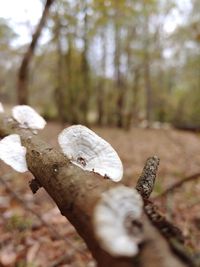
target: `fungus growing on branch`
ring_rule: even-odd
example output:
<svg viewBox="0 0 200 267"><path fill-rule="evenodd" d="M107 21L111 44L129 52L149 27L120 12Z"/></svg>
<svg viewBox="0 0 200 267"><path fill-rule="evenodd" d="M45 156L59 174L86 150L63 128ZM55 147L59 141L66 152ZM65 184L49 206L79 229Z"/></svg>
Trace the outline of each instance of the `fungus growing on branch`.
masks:
<svg viewBox="0 0 200 267"><path fill-rule="evenodd" d="M28 128L37 130L45 128L46 122L34 109L29 106L25 105L17 105L19 106L15 106L12 110L12 115L15 120L19 123L21 128Z"/></svg>
<svg viewBox="0 0 200 267"><path fill-rule="evenodd" d="M0 103L0 113L4 113L4 108L1 102Z"/></svg>
<svg viewBox="0 0 200 267"><path fill-rule="evenodd" d="M73 163L83 169L88 171L92 171L101 175L105 177L109 178L115 182L120 181L123 175L123 166L121 161L117 153L110 144L96 134L91 130L84 126L80 125L74 125L65 129L59 134L58 139L59 144L63 152L71 161Z"/></svg>
<svg viewBox="0 0 200 267"><path fill-rule="evenodd" d="M23 146L21 144L20 136L16 134L12 134L12 135L7 136L0 141L0 159L10 166L15 170L19 172L24 172L28 171L26 160L26 148Z"/></svg>
<svg viewBox="0 0 200 267"><path fill-rule="evenodd" d="M107 252L113 256L125 256L130 257L135 256L138 252L138 244L142 242L143 238L143 232L141 218L143 210L143 202L139 193L135 190L122 185L120 185L109 190L103 193L100 200L95 208L93 220L94 222L94 228L96 236L102 248Z"/></svg>

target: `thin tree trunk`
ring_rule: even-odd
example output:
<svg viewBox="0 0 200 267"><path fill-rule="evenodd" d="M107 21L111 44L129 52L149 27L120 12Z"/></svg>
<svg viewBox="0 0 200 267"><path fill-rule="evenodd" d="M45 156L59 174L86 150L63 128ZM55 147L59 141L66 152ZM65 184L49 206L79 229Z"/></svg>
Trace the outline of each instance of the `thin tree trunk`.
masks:
<svg viewBox="0 0 200 267"><path fill-rule="evenodd" d="M133 56L132 50L131 47L131 41L134 40L135 34L135 28L131 25L130 25L127 30L126 49L127 64L126 71L128 79L132 81L131 88L129 89L131 89L128 96L128 98L130 94L133 97L130 102L131 102L129 109L126 115L124 126L125 129L128 130L130 129L133 123L133 119L135 123L137 120L138 112L138 92L139 74L140 74L139 70L139 66L135 67L132 66Z"/></svg>
<svg viewBox="0 0 200 267"><path fill-rule="evenodd" d="M17 90L18 104L28 104L28 84L29 68L31 60L34 54L34 52L38 42L38 40L41 34L41 32L46 22L50 7L54 1L55 0L47 0L44 8L42 16L38 25L37 26L35 31L32 37L32 41L28 47L26 52L21 63L18 74L17 86Z"/></svg>
<svg viewBox="0 0 200 267"><path fill-rule="evenodd" d="M139 107L139 88L140 72L140 67L137 67L134 72L134 76L133 91L133 113L132 111L133 120L136 124L137 123L139 118L138 119Z"/></svg>
<svg viewBox="0 0 200 267"><path fill-rule="evenodd" d="M66 114L69 119L70 124L76 124L80 122L79 107L79 103L77 94L79 94L74 89L76 86L76 78L77 80L76 73L76 67L73 63L74 43L74 37L72 33L68 32L67 37L68 46L68 50L65 57L66 61L66 69L67 73L65 81L65 88L66 92L65 93L65 97L67 97L66 101L65 112L69 114Z"/></svg>
<svg viewBox="0 0 200 267"><path fill-rule="evenodd" d="M150 72L149 55L147 51L146 51L144 67L144 78L145 82L146 98L146 118L148 125L148 127L150 127L152 122L152 90L151 83Z"/></svg>
<svg viewBox="0 0 200 267"><path fill-rule="evenodd" d="M97 124L100 126L102 126L104 121L104 80L103 82L104 77L101 77L99 82L97 86L97 106L98 110L97 113L98 111L97 117L98 115L97 120Z"/></svg>
<svg viewBox="0 0 200 267"><path fill-rule="evenodd" d="M118 20L116 20L115 23L115 50L114 59L115 77L115 84L117 92L116 114L116 123L117 127L123 127L123 112L124 96L124 92L123 88L122 79L120 57L121 52L120 35L120 28L118 24ZM118 11L116 6L116 19L118 16Z"/></svg>
<svg viewBox="0 0 200 267"><path fill-rule="evenodd" d="M82 67L83 83L83 87L81 91L81 113L83 114L82 118L82 122L86 125L88 124L88 117L90 98L90 71L88 59L88 48L89 44L88 35L88 13L87 15L88 9L88 5L87 0L85 1L84 14L84 34L83 38L84 46L82 54Z"/></svg>
<svg viewBox="0 0 200 267"><path fill-rule="evenodd" d="M133 98L131 102L131 106L129 111L127 115L126 123L125 128L126 130L130 130L132 124L137 124L138 120L139 105L138 107L139 97L138 98L139 93L139 88L140 70L138 66L133 72L134 72L134 78L132 88L132 96Z"/></svg>
<svg viewBox="0 0 200 267"><path fill-rule="evenodd" d="M61 123L64 123L66 118L65 117L65 96L63 90L63 77L62 73L63 67L63 57L61 41L61 34L60 29L61 31L61 26L58 13L57 15L56 13L55 24L56 22L55 31L55 37L57 45L57 85L55 91L55 101L57 105L58 117Z"/></svg>
<svg viewBox="0 0 200 267"><path fill-rule="evenodd" d="M97 100L98 113L98 117L97 121L98 125L103 125L105 113L105 103L104 105L105 99L105 88L106 70L106 62L107 50L106 37L106 33L105 29L102 29L101 35L102 49L102 53L101 66L102 76L100 77L100 81L98 85Z"/></svg>
<svg viewBox="0 0 200 267"><path fill-rule="evenodd" d="M153 107L152 98L153 100L152 93L151 77L150 68L150 64L149 45L149 16L146 10L145 3L144 5L144 10L145 12L144 17L145 15L144 32L145 36L144 37L144 77L146 96L146 113L147 127L150 127L152 122L152 112Z"/></svg>

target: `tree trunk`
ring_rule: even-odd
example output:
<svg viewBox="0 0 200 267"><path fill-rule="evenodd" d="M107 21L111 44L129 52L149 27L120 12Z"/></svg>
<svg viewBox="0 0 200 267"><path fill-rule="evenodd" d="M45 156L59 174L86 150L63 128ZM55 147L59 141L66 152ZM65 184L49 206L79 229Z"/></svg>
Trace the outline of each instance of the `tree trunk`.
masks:
<svg viewBox="0 0 200 267"><path fill-rule="evenodd" d="M146 10L146 8L144 5L144 14L145 18L144 27L144 77L146 96L146 113L147 127L151 127L152 119L152 112L153 107L152 98L153 100L152 93L151 77L150 68L150 64L149 45L149 16Z"/></svg>
<svg viewBox="0 0 200 267"><path fill-rule="evenodd" d="M134 122L132 121L137 122L138 114L138 102L139 80L140 70L140 66L133 66L133 53L131 47L131 43L133 39L134 41L135 35L135 28L131 25L130 24L127 30L126 47L127 68L126 71L128 79L132 82L129 94L132 96L131 102L130 106L126 115L124 126L125 129L128 130L130 129L133 123Z"/></svg>
<svg viewBox="0 0 200 267"><path fill-rule="evenodd" d="M89 111L90 95L90 71L88 59L88 48L89 44L88 35L88 13L87 15L88 9L88 5L87 0L85 1L84 14L84 33L83 40L84 46L82 54L82 61L81 70L83 77L83 87L81 90L81 104L82 122L83 124L88 125L88 115Z"/></svg>
<svg viewBox="0 0 200 267"><path fill-rule="evenodd" d="M151 85L150 70L149 55L147 51L146 52L144 66L144 78L145 82L146 100L146 118L148 125L148 127L151 127L152 119L152 89Z"/></svg>
<svg viewBox="0 0 200 267"><path fill-rule="evenodd" d="M50 7L54 1L55 0L47 0L44 8L42 16L38 25L37 26L35 31L32 37L32 40L26 52L25 53L19 69L18 75L17 86L17 90L18 104L28 104L28 84L29 68L31 60L34 54L34 52L38 42L38 40L41 34L41 32L46 22Z"/></svg>
<svg viewBox="0 0 200 267"><path fill-rule="evenodd" d="M115 84L117 92L116 114L116 123L117 127L122 128L123 126L123 115L124 97L124 90L122 81L121 66L120 58L121 54L120 34L120 28L118 24L119 23L117 19L115 22L115 49L114 60L115 78ZM116 15L116 19L118 16L118 11L116 6L116 12L115 10Z"/></svg>
<svg viewBox="0 0 200 267"><path fill-rule="evenodd" d="M137 125L138 121L139 105L138 106L139 100L139 86L140 72L140 68L138 67L133 71L134 73L134 78L132 86L132 96L133 98L131 102L131 106L129 112L128 111L126 122L125 129L128 130L131 128L132 124L133 124Z"/></svg>
<svg viewBox="0 0 200 267"><path fill-rule="evenodd" d="M63 57L61 41L61 34L60 29L61 31L61 26L58 13L57 15L56 13L55 24L56 24L55 29L55 38L57 46L57 71L56 69L57 75L57 85L55 89L55 102L57 106L58 117L60 122L63 123L64 123L66 119L65 114L65 95L63 91L63 74L62 76L63 70Z"/></svg>
<svg viewBox="0 0 200 267"><path fill-rule="evenodd" d="M97 91L97 101L98 113L98 117L97 121L98 125L103 125L105 113L105 103L104 105L105 99L105 88L106 70L106 62L107 50L106 37L106 33L105 29L102 29L101 35L102 49L101 69L102 74L99 81Z"/></svg>
<svg viewBox="0 0 200 267"><path fill-rule="evenodd" d="M138 119L139 115L139 88L140 72L140 67L139 67L135 69L134 74L133 92L133 112L132 114L133 118L133 122L136 123L137 123L139 118Z"/></svg>

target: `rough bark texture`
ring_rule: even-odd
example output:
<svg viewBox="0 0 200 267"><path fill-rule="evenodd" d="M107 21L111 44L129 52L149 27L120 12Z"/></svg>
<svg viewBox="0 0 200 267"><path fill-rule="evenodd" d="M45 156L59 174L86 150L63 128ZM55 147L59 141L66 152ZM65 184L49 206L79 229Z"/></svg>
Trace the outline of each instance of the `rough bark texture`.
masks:
<svg viewBox="0 0 200 267"><path fill-rule="evenodd" d="M29 68L30 62L34 53L34 51L37 45L38 40L40 36L42 30L46 22L46 21L50 7L54 1L55 0L47 0L44 9L42 16L40 20L32 37L32 40L26 51L19 69L18 76L17 86L18 98L18 104L27 104L28 102L28 82Z"/></svg>
<svg viewBox="0 0 200 267"><path fill-rule="evenodd" d="M148 159L145 165L142 173L138 180L138 184L137 182L136 188L140 194L143 198L144 199L148 199L153 190L156 176L159 163L159 158L156 156L155 156Z"/></svg>
<svg viewBox="0 0 200 267"><path fill-rule="evenodd" d="M99 267L105 267L109 266L116 267L153 267L157 266L162 267L170 267L174 266L178 267L191 266L182 262L171 250L167 242L151 223L147 216L143 214L143 220L144 242L141 246L139 255L134 258L115 258L111 256L102 249L95 237L92 217L93 211L97 202L100 198L102 193L112 187L116 186L117 184L97 174L85 171L72 164L63 154L42 141L36 136L33 135L30 131L18 128L14 122L8 122L7 118L0 117L0 138L11 133L18 133L21 137L22 143L27 149L27 163L30 171L41 186L45 189L55 202L60 210L62 215L66 217L73 225L79 234L84 240L97 262Z"/></svg>

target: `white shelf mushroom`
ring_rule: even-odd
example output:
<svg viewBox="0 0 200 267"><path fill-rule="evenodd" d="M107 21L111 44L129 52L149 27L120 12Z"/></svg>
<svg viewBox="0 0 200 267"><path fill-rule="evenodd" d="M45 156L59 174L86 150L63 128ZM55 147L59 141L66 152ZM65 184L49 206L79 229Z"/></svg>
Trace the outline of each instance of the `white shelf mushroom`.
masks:
<svg viewBox="0 0 200 267"><path fill-rule="evenodd" d="M101 198L94 210L94 218L93 216L95 234L102 248L106 251L113 256L125 256L130 257L135 256L138 252L138 244L142 242L143 237L141 225L141 217L143 209L143 202L140 196L136 190L121 185L106 191L108 192L103 193Z"/></svg>
<svg viewBox="0 0 200 267"><path fill-rule="evenodd" d="M27 105L19 105L12 108L12 115L15 120L19 123L21 128L28 128L37 130L38 129L42 129L45 127L46 123L46 121L31 107Z"/></svg>
<svg viewBox="0 0 200 267"><path fill-rule="evenodd" d="M116 182L122 179L123 173L123 166L121 161L117 153L110 144L96 134L91 130L84 126L80 125L74 125L65 129L59 134L58 139L59 144L63 152L71 161L73 163L85 170L92 171L97 173L103 176L107 177Z"/></svg>
<svg viewBox="0 0 200 267"><path fill-rule="evenodd" d="M0 113L3 113L4 112L4 108L1 102L0 103Z"/></svg>
<svg viewBox="0 0 200 267"><path fill-rule="evenodd" d="M26 162L26 148L23 146L21 144L20 136L16 134L12 134L4 138L0 141L0 159L10 166L15 170L19 172L24 172L28 171L27 165Z"/></svg>

